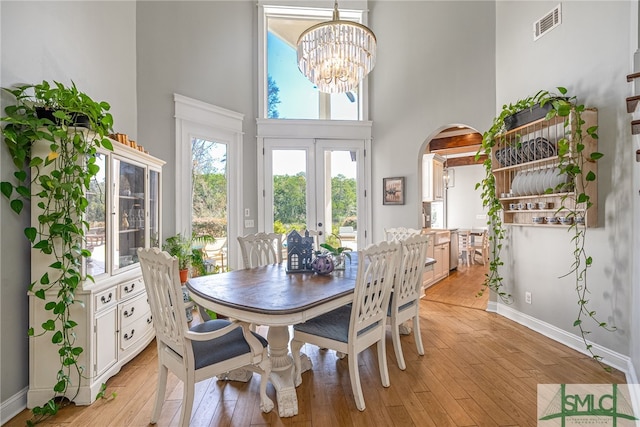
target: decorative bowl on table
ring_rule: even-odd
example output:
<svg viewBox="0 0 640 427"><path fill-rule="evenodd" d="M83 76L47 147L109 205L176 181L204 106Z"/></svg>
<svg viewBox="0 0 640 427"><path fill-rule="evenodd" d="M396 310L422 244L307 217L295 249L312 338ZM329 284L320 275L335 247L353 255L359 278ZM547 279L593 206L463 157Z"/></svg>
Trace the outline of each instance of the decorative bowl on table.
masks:
<svg viewBox="0 0 640 427"><path fill-rule="evenodd" d="M328 253L324 254L318 254L311 264L311 267L314 272L320 275L324 275L331 274L334 269L334 263L332 257Z"/></svg>
<svg viewBox="0 0 640 427"><path fill-rule="evenodd" d="M536 216L532 217L532 222L535 224L543 224L545 222L545 218L540 216Z"/></svg>

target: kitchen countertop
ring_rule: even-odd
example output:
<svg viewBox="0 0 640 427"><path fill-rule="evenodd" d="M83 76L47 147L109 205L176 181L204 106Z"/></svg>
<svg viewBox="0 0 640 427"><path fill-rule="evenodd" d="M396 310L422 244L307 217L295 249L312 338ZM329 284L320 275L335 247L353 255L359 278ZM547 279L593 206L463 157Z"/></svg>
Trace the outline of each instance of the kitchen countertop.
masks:
<svg viewBox="0 0 640 427"><path fill-rule="evenodd" d="M423 234L435 234L434 240L434 245L438 245L443 244L450 242L450 234L452 230L458 230L456 229L443 229L427 228L423 228L422 231Z"/></svg>

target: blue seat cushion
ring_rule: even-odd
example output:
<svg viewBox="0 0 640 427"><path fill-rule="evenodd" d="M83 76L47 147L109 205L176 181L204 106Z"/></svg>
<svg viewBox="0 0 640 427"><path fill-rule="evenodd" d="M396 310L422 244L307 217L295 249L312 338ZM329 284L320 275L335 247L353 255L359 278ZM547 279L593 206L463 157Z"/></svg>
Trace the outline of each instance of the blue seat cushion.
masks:
<svg viewBox="0 0 640 427"><path fill-rule="evenodd" d="M408 308L412 306L416 303L415 299L414 301L410 301L404 304L398 308L398 311L401 312ZM393 297L393 292L392 292L388 307L387 316L391 316Z"/></svg>
<svg viewBox="0 0 640 427"><path fill-rule="evenodd" d="M218 338L207 341L192 341L192 345L195 361L195 369L197 369L227 360L250 352L250 347L243 335L241 328L237 328L232 331ZM215 319L201 323L190 328L190 331L198 333L209 332L221 329L231 324L229 320ZM267 341L264 337L252 332L252 333L261 343L264 348L268 345Z"/></svg>
<svg viewBox="0 0 640 427"><path fill-rule="evenodd" d="M352 304L348 304L332 311L321 315L301 324L297 324L293 326L294 330L312 335L318 336L336 341L347 343L349 331ZM358 332L359 335L377 326L377 322L369 326Z"/></svg>

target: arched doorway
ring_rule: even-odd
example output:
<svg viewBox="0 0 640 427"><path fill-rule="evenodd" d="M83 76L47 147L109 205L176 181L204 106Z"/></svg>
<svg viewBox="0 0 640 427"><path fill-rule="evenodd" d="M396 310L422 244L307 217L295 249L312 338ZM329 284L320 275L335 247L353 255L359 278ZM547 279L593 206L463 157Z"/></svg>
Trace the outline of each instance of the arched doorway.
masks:
<svg viewBox="0 0 640 427"><path fill-rule="evenodd" d="M482 173L482 165L487 157L483 155L476 159L475 157L481 145L482 135L476 130L469 126L462 124L450 124L443 126L426 139L421 148L419 158L426 154L436 153L444 159L444 176L445 196L443 201L434 203L423 201L420 214L423 222L423 226L437 228L463 227L468 228L474 228L484 225L483 211L481 205L480 194L475 192L475 184ZM434 225L425 220L435 217L437 221ZM461 212L466 212L466 215L474 215L465 219ZM464 207L459 205L460 201L465 202ZM421 169L421 175L426 172ZM421 185L420 194L423 194Z"/></svg>

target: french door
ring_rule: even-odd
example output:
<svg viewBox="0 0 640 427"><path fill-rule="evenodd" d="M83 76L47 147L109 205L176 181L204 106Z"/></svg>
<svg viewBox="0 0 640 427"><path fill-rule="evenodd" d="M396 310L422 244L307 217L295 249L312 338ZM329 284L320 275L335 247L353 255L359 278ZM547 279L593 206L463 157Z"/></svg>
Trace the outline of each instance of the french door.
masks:
<svg viewBox="0 0 640 427"><path fill-rule="evenodd" d="M263 213L260 228L268 232L273 231L287 233L294 229L302 233L305 229L318 231L318 243L326 242L350 247L355 250L366 245L368 233L367 197L365 149L365 140L272 138L264 138L263 180Z"/></svg>

